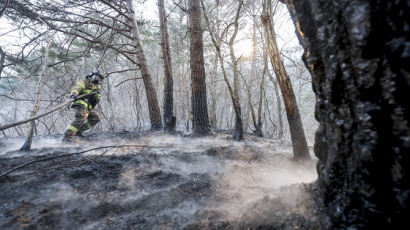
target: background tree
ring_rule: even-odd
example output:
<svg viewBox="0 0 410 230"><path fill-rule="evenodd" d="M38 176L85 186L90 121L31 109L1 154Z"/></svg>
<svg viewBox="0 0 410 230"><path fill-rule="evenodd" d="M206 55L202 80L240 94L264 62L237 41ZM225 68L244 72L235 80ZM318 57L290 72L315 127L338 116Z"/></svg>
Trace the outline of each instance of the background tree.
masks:
<svg viewBox="0 0 410 230"><path fill-rule="evenodd" d="M45 3L19 0L10 2L2 17L9 26L0 28L0 45L4 53L3 71L0 80L0 106L5 109L0 111L0 122L3 124L29 117L34 100L38 78L39 60L35 54L41 50L40 42L45 36L39 16L48 24L52 33L49 57L49 65L40 101L39 114L66 101L71 85L88 74L91 69L98 68L107 73L108 77L102 84L103 99L97 108L101 116L101 122L90 132L111 131L138 131L152 128L144 82L138 64L128 13L127 1L62 1ZM281 138L284 142L290 139L289 127L285 126L281 129L280 122L285 114L279 92L268 82L261 87L264 64L263 52L266 42L261 33L263 29L259 19L256 24L254 18L261 15L261 4L251 1L244 1L238 23L238 31L233 43L233 48L236 58L239 76L238 92L244 133L256 131L255 124L262 123L261 131L268 138ZM215 1L203 0L206 7L211 31L216 35L216 39L221 41L220 48L221 54L219 58L209 33L203 33L203 55L207 101L212 131L234 132L236 112L224 76L230 83L234 91L234 73L233 62L230 56L229 41L234 31L233 23L238 7L238 1L220 1L216 6ZM193 123L189 49L190 45L189 26L187 14L188 1L164 1L167 20L174 87L174 116L177 117L176 130L191 132ZM284 64L293 85L309 143L313 143L313 134L317 124L313 115L315 97L310 87L310 77L300 58L302 50L295 36L290 36L293 32L288 30L291 21L284 5L279 5L273 19L276 23L278 47L283 58ZM158 101L165 101L165 89L161 86L165 78L161 50L161 38L159 17L149 11L158 8L155 1L133 1L139 34ZM67 112L62 111L39 119L35 129L38 134L59 134L64 130L71 117ZM28 124L5 130L7 136L25 135L29 130ZM273 69L269 64L264 77L273 75ZM21 34L21 39L13 44L9 42ZM254 109L255 122L251 116ZM229 24L229 29L222 33ZM258 31L255 36L254 28Z"/></svg>
<svg viewBox="0 0 410 230"><path fill-rule="evenodd" d="M243 140L243 129L242 112L239 93L239 75L240 75L238 67L238 62L237 58L235 54L234 46L234 42L238 33L239 27L238 21L240 16L241 9L243 5L243 0L240 0L238 3L237 11L233 22L234 30L232 35L228 42L233 71L233 86L234 84L233 91L234 99L233 103L237 106L234 106L235 110L235 129L233 137L236 140Z"/></svg>
<svg viewBox="0 0 410 230"><path fill-rule="evenodd" d="M143 47L142 46L137 24L135 14L134 8L132 0L127 0L129 17L130 24L132 25L131 31L136 48L136 54L144 83L147 98L152 130L157 130L162 128L162 121L155 88L154 87L152 81L151 73L148 67Z"/></svg>
<svg viewBox="0 0 410 230"><path fill-rule="evenodd" d="M216 34L210 26L210 21L206 12L204 16L207 22L209 32L214 46L217 54L216 60L219 60L223 75L225 81L232 101L232 105L234 109L235 113L235 128L233 136L235 140L243 140L243 124L239 93L239 76L238 61L235 55L235 52L233 47L236 36L238 32L238 21L240 16L240 12L244 1L239 1L239 2L235 16L232 22L227 26L223 30L220 34ZM231 59L233 71L233 87L229 80L227 72L224 65L224 57L222 56L222 52L221 47L224 37L229 30L232 25L234 26L234 30L228 42L229 52ZM202 6L205 12L205 5L202 0ZM216 7L218 7L219 2L218 2ZM218 33L220 31L215 31Z"/></svg>
<svg viewBox="0 0 410 230"><path fill-rule="evenodd" d="M201 15L200 4L199 0L193 0L189 2L189 11L190 33L190 57L191 77L192 99L193 128L194 135L205 135L209 133L209 123L207 103L204 62L203 47L201 19Z"/></svg>
<svg viewBox="0 0 410 230"><path fill-rule="evenodd" d="M299 110L290 80L280 55L275 36L276 36L272 19L272 0L263 0L263 11L261 17L262 23L264 24L266 40L267 40L267 50L270 56L271 62L281 89L288 119L294 154L294 159L306 159L310 158L308 147L304 132Z"/></svg>
<svg viewBox="0 0 410 230"><path fill-rule="evenodd" d="M41 96L42 89L44 84L44 80L45 72L46 71L48 66L49 52L50 43L49 42L45 45L44 54L44 58L43 65L42 69L39 74L39 79L37 84L36 97L35 103L32 111L30 115L31 117L36 115L39 109ZM19 149L22 150L30 150L31 148L34 132L35 126L35 122L34 120L30 122L30 127L29 134L25 142L21 148Z"/></svg>
<svg viewBox="0 0 410 230"><path fill-rule="evenodd" d="M158 8L160 23L161 43L161 47L163 56L164 68L164 94L163 113L164 127L165 131L170 132L175 130L175 118L173 114L173 86L172 67L171 54L169 44L169 39L167 21L167 16L165 12L164 0L158 0Z"/></svg>

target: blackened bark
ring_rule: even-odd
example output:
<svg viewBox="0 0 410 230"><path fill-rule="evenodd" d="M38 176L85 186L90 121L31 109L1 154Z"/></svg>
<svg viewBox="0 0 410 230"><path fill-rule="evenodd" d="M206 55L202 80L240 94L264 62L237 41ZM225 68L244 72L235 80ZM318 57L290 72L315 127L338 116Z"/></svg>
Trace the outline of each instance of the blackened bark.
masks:
<svg viewBox="0 0 410 230"><path fill-rule="evenodd" d="M203 38L202 34L200 4L199 0L189 0L189 10L190 32L190 56L191 78L192 100L193 128L193 135L207 135L209 132L209 124L207 104L204 61L203 52Z"/></svg>
<svg viewBox="0 0 410 230"><path fill-rule="evenodd" d="M171 132L175 131L176 119L173 114L173 87L172 66L170 48L169 43L169 39L167 25L167 17L165 13L164 0L158 0L158 6L160 22L161 41L161 45L163 57L164 65L164 99L163 110L164 130L167 132Z"/></svg>
<svg viewBox="0 0 410 230"><path fill-rule="evenodd" d="M410 154L410 105L409 101L410 81L410 67L409 30L408 21L410 9L407 0L387 1L330 0L328 1L314 0L289 1L289 6L295 10L295 19L300 23L301 36L306 44L308 55L307 63L312 72L314 90L317 96L316 117L320 124L315 141L315 153L319 160L317 169L319 174L318 185L323 197L332 229L403 229L408 223L410 204Z"/></svg>
<svg viewBox="0 0 410 230"><path fill-rule="evenodd" d="M273 22L272 19L272 9L271 0L263 0L263 11L261 17L262 22L264 26L264 29L267 42L267 48L276 77L279 84L284 102L289 125L294 155L294 159L298 160L303 159L309 159L310 157L301 119L299 110L289 76L286 71L277 46Z"/></svg>
<svg viewBox="0 0 410 230"><path fill-rule="evenodd" d="M0 46L0 78L1 76L1 75L5 66L4 65L5 58L6 54L2 49Z"/></svg>
<svg viewBox="0 0 410 230"><path fill-rule="evenodd" d="M131 31L136 49L136 54L141 73L143 80L146 93L151 124L151 130L157 130L162 128L162 121L156 91L152 82L152 76L150 71L148 67L145 55L140 38L137 24L135 14L134 7L131 0L127 0L128 8L129 22L131 26Z"/></svg>

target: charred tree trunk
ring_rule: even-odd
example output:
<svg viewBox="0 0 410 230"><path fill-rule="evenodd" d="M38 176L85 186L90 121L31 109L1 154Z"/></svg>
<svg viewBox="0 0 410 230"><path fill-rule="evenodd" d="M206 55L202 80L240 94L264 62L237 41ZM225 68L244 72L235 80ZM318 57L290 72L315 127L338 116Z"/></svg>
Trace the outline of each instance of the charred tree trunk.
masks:
<svg viewBox="0 0 410 230"><path fill-rule="evenodd" d="M300 25L300 35L306 43L308 50L307 65L312 73L314 90L317 96L316 109L316 117L320 123L315 140L315 153L319 160L317 169L319 176L318 183L331 223L330 229L403 229L408 223L410 204L410 154L410 105L408 101L410 88L410 54L409 47L410 43L408 21L410 9L407 1L368 1L334 0L327 1L308 0L304 1L290 1L290 7L295 10L296 19Z"/></svg>
<svg viewBox="0 0 410 230"><path fill-rule="evenodd" d="M301 119L299 109L296 102L296 98L292 87L290 79L286 71L277 45L272 17L272 5L271 0L263 0L263 11L261 17L262 22L264 26L265 34L267 42L267 50L270 56L271 62L282 93L289 125L294 155L295 160L303 159L309 159L310 157Z"/></svg>
<svg viewBox="0 0 410 230"><path fill-rule="evenodd" d="M210 131L208 114L206 90L205 75L204 61L203 52L203 40L201 22L200 0L189 0L189 11L190 33L190 56L191 78L192 100L193 128L193 135L207 135Z"/></svg>
<svg viewBox="0 0 410 230"><path fill-rule="evenodd" d="M171 132L175 131L176 119L173 113L173 85L172 68L171 55L169 43L169 38L167 26L167 17L165 13L164 0L158 0L158 6L160 23L161 41L161 45L163 57L164 67L164 99L163 110L164 130L167 132Z"/></svg>
<svg viewBox="0 0 410 230"><path fill-rule="evenodd" d="M129 13L128 11L128 16L129 22L132 28L131 31L136 49L136 54L141 73L143 80L146 93L151 124L151 130L158 130L162 128L162 121L159 107L158 102L156 91L152 82L152 76L150 71L148 67L144 51L142 45L136 20L135 12L134 7L131 0L127 0L128 7Z"/></svg>
<svg viewBox="0 0 410 230"><path fill-rule="evenodd" d="M3 51L1 47L0 48L0 79L1 77L2 73L5 66L4 65L6 53Z"/></svg>

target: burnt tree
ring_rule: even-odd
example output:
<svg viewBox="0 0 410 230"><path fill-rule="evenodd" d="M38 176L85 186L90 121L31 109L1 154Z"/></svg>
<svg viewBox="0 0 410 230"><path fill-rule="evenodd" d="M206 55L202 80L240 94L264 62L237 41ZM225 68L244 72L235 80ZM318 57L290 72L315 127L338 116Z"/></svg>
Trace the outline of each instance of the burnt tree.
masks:
<svg viewBox="0 0 410 230"><path fill-rule="evenodd" d="M128 18L131 28L131 32L136 50L135 51L144 84L147 99L150 118L151 124L151 130L157 130L162 128L162 124L161 115L159 107L158 102L156 91L152 82L152 76L148 66L146 58L140 37L133 4L132 5L132 0L127 0L128 12Z"/></svg>
<svg viewBox="0 0 410 230"><path fill-rule="evenodd" d="M276 42L276 36L272 16L272 0L263 0L263 11L261 17L262 25L263 23L266 39L267 51L270 57L271 63L281 90L287 116L293 148L294 159L298 160L303 159L309 159L310 157L306 139L304 132L299 110L291 83L290 79L287 73Z"/></svg>
<svg viewBox="0 0 410 230"><path fill-rule="evenodd" d="M203 52L203 33L201 25L201 21L200 0L190 0L189 3L189 10L188 10L190 26L190 58L191 78L192 100L193 129L193 135L205 135L209 133L209 124L207 104L204 61Z"/></svg>
<svg viewBox="0 0 410 230"><path fill-rule="evenodd" d="M315 153L319 160L317 169L319 174L318 187L321 192L332 229L403 229L408 223L410 200L410 171L410 105L408 101L410 88L410 46L408 18L410 11L408 1L402 0L395 1L321 0L306 0L304 1L290 1L288 6L291 11L300 36L306 49L306 63L312 73L314 90L317 96L316 109L316 118L320 123L315 142Z"/></svg>
<svg viewBox="0 0 410 230"><path fill-rule="evenodd" d="M167 26L167 16L165 13L164 0L158 0L158 7L160 23L161 43L161 47L163 56L164 68L164 95L163 110L164 130L167 132L171 132L175 131L176 119L173 114L173 85L172 68L171 55L169 43L169 38Z"/></svg>

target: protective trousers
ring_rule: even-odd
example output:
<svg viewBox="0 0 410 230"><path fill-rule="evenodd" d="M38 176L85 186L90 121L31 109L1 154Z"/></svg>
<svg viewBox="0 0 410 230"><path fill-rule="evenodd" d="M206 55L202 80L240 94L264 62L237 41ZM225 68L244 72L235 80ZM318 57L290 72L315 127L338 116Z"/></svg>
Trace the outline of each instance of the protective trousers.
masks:
<svg viewBox="0 0 410 230"><path fill-rule="evenodd" d="M64 138L63 140L67 141L71 141L77 132L83 132L91 128L97 124L100 120L100 119L96 111L94 110L89 111L85 106L78 105L73 107L76 111L75 116L75 120L71 123L67 129L64 134Z"/></svg>

